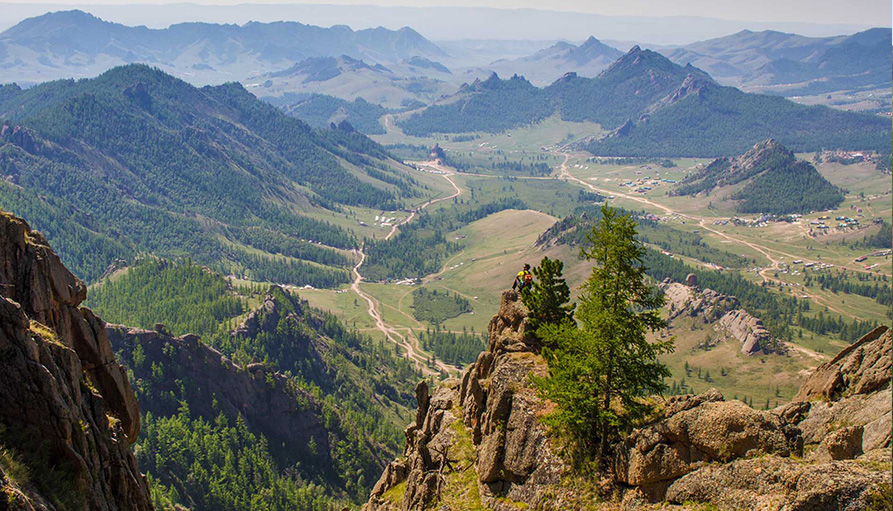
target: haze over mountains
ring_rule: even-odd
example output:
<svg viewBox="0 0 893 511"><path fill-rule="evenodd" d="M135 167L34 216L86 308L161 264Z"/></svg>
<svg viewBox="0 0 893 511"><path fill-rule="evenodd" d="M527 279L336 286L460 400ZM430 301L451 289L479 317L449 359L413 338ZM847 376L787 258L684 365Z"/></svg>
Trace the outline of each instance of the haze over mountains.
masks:
<svg viewBox="0 0 893 511"><path fill-rule="evenodd" d="M162 10L153 5L89 4L57 4L47 3L8 3L0 13L0 28L10 27L24 18L52 11L71 9L72 5L106 19L129 25L145 25L152 28L165 28L172 24L187 22L201 22L239 24L255 21L266 23L284 20L294 20L319 26L348 25L356 29L382 27L395 30L408 25L436 42L469 39L556 41L562 39L582 41L591 35L610 40L633 40L665 45L679 45L723 36L746 29L790 32L819 37L858 32L873 27L863 23L819 23L803 22L803 16L796 17L794 22L775 19L772 12L755 14L746 19L721 19L705 16L702 9L693 15L672 15L638 16L606 15L538 9L502 9L483 7L392 7L373 5L286 4L282 3L227 5L198 5L194 3L165 4ZM879 16L877 20L890 20Z"/></svg>
<svg viewBox="0 0 893 511"><path fill-rule="evenodd" d="M706 73L691 65L679 66L655 51L640 49L637 45L596 78L585 78L571 72L542 90L518 75L503 81L497 75L461 88L457 94L400 121L405 133L416 135L480 131L497 132L539 121L555 113L567 121L594 122L614 132L611 136L577 142L579 147L598 155L617 156L659 156L673 153L691 156L708 156L740 154L757 142L774 136L798 151L819 149L823 147L866 148L883 151L889 146L890 121L879 117L800 105L781 98L744 93L734 88L719 85Z"/></svg>
<svg viewBox="0 0 893 511"><path fill-rule="evenodd" d="M360 98L392 108L432 102L455 91L461 84L496 73L502 76L521 75L536 85L545 86L570 71L586 77L595 77L626 51L631 43L603 42L590 34L582 43L538 41L474 41L434 43L410 27L354 30L342 24L326 28L296 22L248 23L240 26L208 23L180 23L160 30L111 23L82 11L60 11L26 19L0 34L0 82L15 82L22 86L60 78L93 77L112 67L133 62L148 63L198 86L239 80L259 96L281 96L291 93L322 93L350 100ZM778 32L744 32L676 47L652 47L680 64L692 63L726 85L791 97L808 96L801 101L872 111L889 111L892 67L890 30L877 28L853 35L818 38Z"/></svg>
<svg viewBox="0 0 893 511"><path fill-rule="evenodd" d="M345 55L377 62L397 62L413 56L443 57L446 53L407 26L396 31L379 28L355 31L344 25L323 28L294 22L250 23L240 26L203 23L186 23L159 30L109 23L82 11L62 11L27 19L0 34L5 81L36 82L65 77L92 77L116 65L137 62L148 63L189 78L197 83L218 83L231 79L241 80L264 71L284 69L308 58Z"/></svg>

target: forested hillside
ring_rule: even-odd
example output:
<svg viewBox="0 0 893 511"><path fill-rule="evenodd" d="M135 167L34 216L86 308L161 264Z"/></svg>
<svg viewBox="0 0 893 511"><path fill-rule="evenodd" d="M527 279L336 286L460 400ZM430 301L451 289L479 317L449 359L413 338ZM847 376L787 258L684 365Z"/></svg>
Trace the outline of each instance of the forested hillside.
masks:
<svg viewBox="0 0 893 511"><path fill-rule="evenodd" d="M365 135L384 134L385 131L379 120L388 110L377 104L370 103L361 98L351 101L321 94L312 94L305 98L282 107L288 114L298 118L316 128L327 128L333 123L347 122L354 128Z"/></svg>
<svg viewBox="0 0 893 511"><path fill-rule="evenodd" d="M0 182L0 207L26 217L48 237L70 267L89 282L97 279L113 260L147 253L164 256L189 255L197 262L257 280L329 286L348 281L346 258L308 240L347 250L357 245L352 233L313 216L329 216L344 205L396 210L404 199L420 193L414 181L379 145L351 129L315 130L254 97L237 83L199 89L147 66L133 65L111 70L95 79L51 82L25 90L12 85L0 87L0 118L6 121L0 133L0 172L7 178Z"/></svg>
<svg viewBox="0 0 893 511"><path fill-rule="evenodd" d="M508 129L540 120L551 115L554 109L545 93L522 77L514 76L506 80L501 79L494 73L488 79L463 86L454 98L450 98L449 102L433 105L399 123L405 134L422 136L433 133L454 133L480 131L491 132L500 132Z"/></svg>
<svg viewBox="0 0 893 511"><path fill-rule="evenodd" d="M715 160L704 168L683 180L672 192L677 195L692 195L711 192L724 187L744 183L743 188L731 194L730 198L737 201L736 210L745 213L792 214L834 208L844 200L844 193L825 179L810 162L797 160L796 156L775 140L768 140L756 145L745 154L737 158L723 158Z"/></svg>
<svg viewBox="0 0 893 511"><path fill-rule="evenodd" d="M110 327L112 345L127 368L143 414L144 430L138 441L138 462L151 478L155 503L166 509L176 503L199 510L282 509L340 509L337 504L364 499L387 458L397 453L408 408L415 405L411 387L421 375L390 347L348 329L332 315L310 308L307 302L281 288L233 288L221 276L190 262L145 261L93 289L90 304L109 321L150 328L150 332ZM172 338L187 333L202 334L201 342L193 337ZM237 455L239 463L228 462Z"/></svg>

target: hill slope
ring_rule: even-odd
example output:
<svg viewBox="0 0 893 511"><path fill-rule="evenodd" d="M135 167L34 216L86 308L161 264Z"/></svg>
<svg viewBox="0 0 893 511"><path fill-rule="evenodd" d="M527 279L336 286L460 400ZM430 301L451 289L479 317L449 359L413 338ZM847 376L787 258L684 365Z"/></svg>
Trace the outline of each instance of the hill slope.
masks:
<svg viewBox="0 0 893 511"><path fill-rule="evenodd" d="M286 98L291 94L310 93L326 94L349 100L362 98L371 102L397 108L420 101L432 101L453 90L454 86L446 84L442 79L450 77L450 70L439 69L428 61L421 62L428 67L419 67L420 59L384 65L377 63L372 64L344 55L334 57L317 57L309 58L287 68L251 78L251 86L259 95Z"/></svg>
<svg viewBox="0 0 893 511"><path fill-rule="evenodd" d="M337 124L346 120L350 125L362 133L368 135L386 133L379 119L388 111L379 105L368 102L361 98L351 101L321 94L312 94L301 99L290 101L285 98L274 100L270 98L264 98L274 104L284 103L280 107L287 113L302 120L313 127L322 129L328 127L333 123Z"/></svg>
<svg viewBox="0 0 893 511"><path fill-rule="evenodd" d="M485 80L463 85L455 95L446 101L430 106L420 113L412 116L398 123L407 135L423 135L436 132L449 133L477 131L498 132L521 125L537 121L549 116L555 110L543 90L536 87L522 77L516 75L506 80L501 79L494 73Z"/></svg>
<svg viewBox="0 0 893 511"><path fill-rule="evenodd" d="M827 108L800 105L782 98L742 92L732 87L720 86L696 68L678 66L659 54L635 48L593 82L593 90L601 89L600 81L613 81L615 94L622 94L629 108L614 106L587 108L585 99L592 96L587 87L578 83L576 88L587 92L583 101L566 101L563 107L577 117L613 123L606 125L617 129L624 115L628 121L623 129L601 140L591 140L580 146L596 155L613 156L692 156L705 157L740 154L762 139L775 138L795 151L812 151L828 147L885 151L892 132L889 118L837 111ZM602 105L608 98L603 98L597 104ZM648 52L648 58L637 54ZM645 92L645 99L639 97Z"/></svg>
<svg viewBox="0 0 893 511"><path fill-rule="evenodd" d="M352 248L356 241L346 230L312 218L347 205L387 209L398 208L400 198L416 195L415 184L381 147L356 132L337 130L318 131L262 102L237 84L197 89L158 70L136 64L114 69L93 80L51 82L25 91L13 86L0 87L0 115L7 123L0 133L0 168L6 179L0 183L0 207L27 215L58 246L67 264L89 281L97 278L114 259L146 253L168 256L188 255L203 264L212 264L226 273L237 272L258 280L325 286L347 281L346 257L304 240L315 240L332 247ZM274 259L264 253L282 254Z"/></svg>
<svg viewBox="0 0 893 511"><path fill-rule="evenodd" d="M700 171L684 179L672 192L677 195L693 195L704 192L710 193L717 189L721 195L723 188L738 185L739 189L730 195L730 199L739 201L736 208L739 212L779 214L800 213L834 208L844 200L844 193L825 179L809 162L797 160L795 156L777 141L771 139L756 145L748 152L737 158L722 158L716 160Z"/></svg>

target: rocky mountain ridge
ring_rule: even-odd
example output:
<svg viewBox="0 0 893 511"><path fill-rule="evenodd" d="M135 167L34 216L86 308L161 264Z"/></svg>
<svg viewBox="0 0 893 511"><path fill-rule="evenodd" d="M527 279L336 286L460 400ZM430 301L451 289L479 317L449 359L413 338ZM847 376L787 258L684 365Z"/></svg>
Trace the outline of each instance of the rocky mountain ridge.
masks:
<svg viewBox="0 0 893 511"><path fill-rule="evenodd" d="M516 292L507 291L489 329L490 348L456 380L445 381L431 391L424 381L417 389L419 407L415 422L407 428L404 456L389 465L376 485L364 511L491 509L702 509L703 504L724 508L798 511L867 509L890 498L891 398L890 373L893 338L889 329L881 326L816 370L791 403L766 411L755 410L739 401L726 401L715 389L702 394L656 399L660 412L653 421L639 428L614 447L613 464L596 482L581 477L557 455L555 440L539 419L552 406L538 398L528 379L530 374L543 375L547 371L536 341L526 333L526 312Z"/></svg>
<svg viewBox="0 0 893 511"><path fill-rule="evenodd" d="M756 144L740 156L714 159L710 164L682 180L671 193L677 195L713 194L736 201L736 210L743 213L761 213L778 214L805 213L816 210L828 209L838 206L844 199L844 192L833 185L809 162L797 159L795 154L777 140L771 138Z"/></svg>
<svg viewBox="0 0 893 511"><path fill-rule="evenodd" d="M52 510L56 509L123 510L151 510L148 484L140 473L130 448L140 431L139 407L124 370L116 361L102 321L87 308L77 308L86 296L86 286L64 267L43 236L22 220L0 212L0 390L0 487L0 509Z"/></svg>

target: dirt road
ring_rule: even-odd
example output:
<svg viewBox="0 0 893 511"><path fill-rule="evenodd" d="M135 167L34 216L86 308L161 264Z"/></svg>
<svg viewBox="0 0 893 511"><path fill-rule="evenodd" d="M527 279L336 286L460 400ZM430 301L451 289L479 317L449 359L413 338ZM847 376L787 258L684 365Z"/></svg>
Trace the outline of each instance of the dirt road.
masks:
<svg viewBox="0 0 893 511"><path fill-rule="evenodd" d="M383 333L387 339L403 348L405 352L405 356L416 363L426 375L435 375L440 373L428 367L428 358L421 353L418 340L410 334L404 335L386 323L382 317L380 304L377 299L362 290L360 284L364 280L360 271L366 259L366 255L362 247L356 251L358 262L353 268L354 278L351 289L361 297L367 304L367 312L374 322L377 329ZM432 163L431 167L443 172L442 177L452 185L455 191L452 195L431 199L414 209L408 217L393 226L384 240L387 240L394 236L399 228L413 220L418 212L435 203L455 198L462 194L462 190L452 178L453 173L438 165ZM437 360L435 365L439 370L454 371L454 367ZM432 162L419 163L427 164Z"/></svg>

